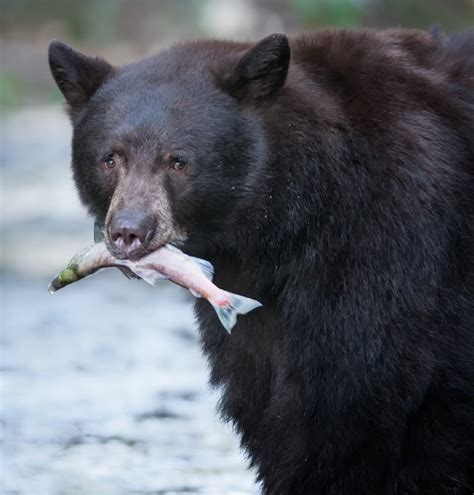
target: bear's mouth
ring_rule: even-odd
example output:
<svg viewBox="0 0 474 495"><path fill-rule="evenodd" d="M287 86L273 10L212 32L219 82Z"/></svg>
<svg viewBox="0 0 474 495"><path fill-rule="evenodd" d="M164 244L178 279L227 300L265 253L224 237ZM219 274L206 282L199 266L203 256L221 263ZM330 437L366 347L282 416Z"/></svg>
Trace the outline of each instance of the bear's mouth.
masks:
<svg viewBox="0 0 474 495"><path fill-rule="evenodd" d="M168 244L169 244L179 249L183 247L187 239L187 235L183 232L172 231L164 240L160 240L160 242L150 242L149 244L143 245L132 251L126 254L115 246L116 245L110 241L109 236L105 235L105 223L96 220L94 224L94 243L104 242L109 252L117 259L136 261L154 252Z"/></svg>
<svg viewBox="0 0 474 495"><path fill-rule="evenodd" d="M124 260L137 261L146 256L156 251L166 245L169 241L162 242L158 244L154 245L143 245L132 250L126 253L118 248L115 244L111 242L107 236L104 241L108 250L116 259L120 260Z"/></svg>
<svg viewBox="0 0 474 495"><path fill-rule="evenodd" d="M168 242L165 242L155 247L153 247L146 245L141 246L133 250L126 254L110 241L109 237L106 233L104 223L96 220L94 224L94 243L104 242L109 252L117 259L124 260L128 259L131 261L136 261L164 246Z"/></svg>

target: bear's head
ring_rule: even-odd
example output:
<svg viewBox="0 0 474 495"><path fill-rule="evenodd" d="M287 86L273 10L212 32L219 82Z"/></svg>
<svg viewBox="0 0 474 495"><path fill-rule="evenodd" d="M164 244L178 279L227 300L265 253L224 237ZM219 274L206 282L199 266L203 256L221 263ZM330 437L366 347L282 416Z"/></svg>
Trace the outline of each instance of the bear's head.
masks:
<svg viewBox="0 0 474 495"><path fill-rule="evenodd" d="M58 41L50 43L49 61L53 77L64 96L73 126L72 155L73 174L81 199L98 222L104 225L104 234L110 250L118 257L138 258L167 243L197 245L210 243L231 227L237 212L250 207L268 154L262 112L276 101L287 76L290 57L289 43L285 35L271 35L255 45L215 41L203 41L184 43L135 63L115 68L103 59L87 56Z"/></svg>

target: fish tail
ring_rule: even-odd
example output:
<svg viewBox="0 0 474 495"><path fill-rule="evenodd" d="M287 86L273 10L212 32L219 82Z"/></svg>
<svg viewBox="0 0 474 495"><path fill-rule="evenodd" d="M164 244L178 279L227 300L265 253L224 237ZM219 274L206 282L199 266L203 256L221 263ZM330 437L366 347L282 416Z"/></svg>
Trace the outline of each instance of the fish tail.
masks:
<svg viewBox="0 0 474 495"><path fill-rule="evenodd" d="M210 300L210 302L215 310L219 319L226 330L229 334L236 323L238 314L246 314L255 309L262 306L261 303L253 299L227 292L226 294L229 298L229 303L223 306Z"/></svg>

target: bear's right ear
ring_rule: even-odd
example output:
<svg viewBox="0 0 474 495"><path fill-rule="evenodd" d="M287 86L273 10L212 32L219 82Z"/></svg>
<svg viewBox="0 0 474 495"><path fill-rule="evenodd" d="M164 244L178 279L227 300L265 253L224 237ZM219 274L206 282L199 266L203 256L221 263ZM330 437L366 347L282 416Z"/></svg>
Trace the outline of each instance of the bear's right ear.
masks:
<svg viewBox="0 0 474 495"><path fill-rule="evenodd" d="M87 103L89 99L106 80L113 75L114 69L109 63L100 58L89 57L73 49L60 41L54 40L49 44L49 61L50 69L54 79L65 98L69 108L70 113L73 114L83 108Z"/></svg>
<svg viewBox="0 0 474 495"><path fill-rule="evenodd" d="M284 85L288 71L290 59L290 49L288 38L282 34L273 34L263 39L257 43L241 57L226 76L222 80L222 87L234 96L240 100L262 100L275 94Z"/></svg>

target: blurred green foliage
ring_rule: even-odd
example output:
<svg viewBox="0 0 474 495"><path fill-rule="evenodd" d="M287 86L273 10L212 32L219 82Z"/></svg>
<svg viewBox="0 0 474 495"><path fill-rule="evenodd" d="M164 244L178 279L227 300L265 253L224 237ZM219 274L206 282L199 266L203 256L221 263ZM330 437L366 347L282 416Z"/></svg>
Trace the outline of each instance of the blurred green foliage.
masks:
<svg viewBox="0 0 474 495"><path fill-rule="evenodd" d="M100 1L94 0L85 0L78 2L63 0L0 0L0 8L2 12L0 27L3 31L10 31L20 27L34 31L40 27L51 22L58 21L64 24L69 36L74 39L81 39L91 36L98 41L111 41L117 33L117 14L121 1L107 0Z"/></svg>
<svg viewBox="0 0 474 495"><path fill-rule="evenodd" d="M293 0L293 7L298 15L303 19L305 24L311 26L323 24L340 27L353 26L361 23L363 15L363 3L350 0L321 0L317 1L311 0Z"/></svg>
<svg viewBox="0 0 474 495"><path fill-rule="evenodd" d="M160 33L179 28L180 24L192 31L196 21L196 13L206 1L190 0L68 0L0 0L0 8L2 12L0 19L0 29L4 32L11 32L18 28L30 29L33 33L43 26L53 23L60 24L69 38L73 40L81 40L86 39L91 43L109 43L119 39L129 39L130 43L136 38L140 38L148 28L150 20L154 23L152 27L155 33Z"/></svg>
<svg viewBox="0 0 474 495"><path fill-rule="evenodd" d="M398 26L428 28L434 25L440 26L447 32L474 27L474 0L468 0L292 0L292 6L302 22L308 27L327 25L349 27L360 25L373 26Z"/></svg>
<svg viewBox="0 0 474 495"><path fill-rule="evenodd" d="M457 31L474 27L474 0L383 0L377 1L371 0L372 9L372 14L374 18L379 20L383 25L396 25L426 28L435 25L440 26L444 31L448 32Z"/></svg>
<svg viewBox="0 0 474 495"><path fill-rule="evenodd" d="M19 78L14 75L8 73L4 71L0 71L0 110L4 110L19 105L21 97L20 95L24 92L22 87L23 83Z"/></svg>
<svg viewBox="0 0 474 495"><path fill-rule="evenodd" d="M69 38L75 40L87 39L91 43L107 43L125 39L131 42L142 37L145 31L152 31L154 35L165 36L171 32L181 32L206 35L199 23L199 13L212 5L239 2L237 0L169 0L51 0L0 0L0 29L5 33L17 30L34 32L51 23L60 23ZM448 31L474 26L474 0L245 0L248 4L258 9L264 9L280 16L284 25L294 25L295 21L309 27L328 25L341 26L370 25L403 25L423 27L438 24Z"/></svg>
<svg viewBox="0 0 474 495"><path fill-rule="evenodd" d="M14 73L2 69L0 72L0 112L15 109L19 107L23 107L32 102L32 94L36 103L39 99L43 103L62 103L63 99L62 95L56 86L46 82L40 83L33 81Z"/></svg>

